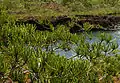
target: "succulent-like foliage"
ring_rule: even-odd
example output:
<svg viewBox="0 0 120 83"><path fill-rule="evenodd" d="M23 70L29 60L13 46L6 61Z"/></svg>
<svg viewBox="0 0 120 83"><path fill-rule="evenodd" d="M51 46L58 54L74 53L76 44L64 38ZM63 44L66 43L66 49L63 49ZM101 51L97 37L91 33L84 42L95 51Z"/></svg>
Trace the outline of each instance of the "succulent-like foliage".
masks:
<svg viewBox="0 0 120 83"><path fill-rule="evenodd" d="M99 39L97 42L89 43L87 40L88 36L91 40L92 38L87 32L94 26L88 23L83 24L83 28L85 29L85 32L78 34L73 34L69 32L69 28L68 27L63 25L58 25L55 30L53 26L50 23L50 27L52 31L38 31L34 25L28 24L24 24L16 25L15 23L15 19L10 16L6 13L5 14L4 9L0 9L0 82L4 82L11 81L21 83L31 83L29 82L38 83L99 83L104 82L102 83L112 82L114 81L114 77L119 78L120 72L120 54L118 54L118 45L115 40L114 42L111 35L103 33L99 34ZM55 50L72 51L76 54L75 55L71 57L62 56L55 52L57 51Z"/></svg>

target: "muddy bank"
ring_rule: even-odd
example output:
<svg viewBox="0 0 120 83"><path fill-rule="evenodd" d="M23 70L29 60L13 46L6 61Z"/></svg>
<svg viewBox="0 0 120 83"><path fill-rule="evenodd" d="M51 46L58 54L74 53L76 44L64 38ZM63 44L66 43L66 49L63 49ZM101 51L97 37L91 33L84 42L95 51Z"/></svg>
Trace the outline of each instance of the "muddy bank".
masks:
<svg viewBox="0 0 120 83"><path fill-rule="evenodd" d="M18 19L20 20L15 23L18 24L22 24L20 23L25 24L32 24L36 26L36 30L40 30L42 31L47 30L51 31L50 26L51 23L56 29L57 24L58 25L65 25L70 28L70 32L72 33L84 31L83 25L85 22L89 22L89 23L94 25L94 28L91 29L91 31L97 31L102 30L106 31L111 30L118 30L118 27L115 26L119 23L120 23L120 16L115 16L109 15L103 16L99 16L95 15L97 16L91 15L76 15L72 17L68 16L64 16L52 17L48 20L49 19L44 20L43 19L41 24L38 20L40 20L34 17L29 17L25 19ZM98 25L102 26L102 28L98 27ZM72 26L69 24L73 24Z"/></svg>

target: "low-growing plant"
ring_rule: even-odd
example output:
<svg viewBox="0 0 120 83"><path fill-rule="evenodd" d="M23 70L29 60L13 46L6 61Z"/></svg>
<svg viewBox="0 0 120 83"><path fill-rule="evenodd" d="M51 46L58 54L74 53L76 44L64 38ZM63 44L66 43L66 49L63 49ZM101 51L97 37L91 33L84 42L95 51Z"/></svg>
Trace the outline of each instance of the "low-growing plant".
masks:
<svg viewBox="0 0 120 83"><path fill-rule="evenodd" d="M111 35L103 33L102 32L99 36L99 41L91 43L87 42L87 33L92 25L85 23L84 26L86 32L79 34L72 34L66 26L62 25L57 26L55 30L51 24L51 27L52 31L37 31L34 25L26 24L25 26L24 24L18 25L15 24L14 20L9 19L6 23L2 22L0 29L0 77L0 81L4 82L9 80L10 81L22 83L30 82L37 83L79 83L77 82L85 83L90 82L88 83L111 82L114 80L110 78L117 77L119 77L120 73L119 71L120 69L120 55L117 53L118 49L118 45L115 40L114 42ZM61 56L55 52L58 48L62 50L67 51L71 50L75 52L75 56L68 58L64 56ZM6 21L7 17L5 17Z"/></svg>

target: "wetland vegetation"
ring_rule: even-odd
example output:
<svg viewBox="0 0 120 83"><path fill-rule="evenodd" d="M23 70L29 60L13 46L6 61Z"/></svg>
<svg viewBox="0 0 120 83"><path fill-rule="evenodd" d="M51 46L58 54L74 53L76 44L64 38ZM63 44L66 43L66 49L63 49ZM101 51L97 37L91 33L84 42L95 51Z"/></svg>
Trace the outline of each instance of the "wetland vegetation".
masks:
<svg viewBox="0 0 120 83"><path fill-rule="evenodd" d="M93 41L92 43L88 42L93 39L92 35L92 31L118 31L119 27L118 25L120 20L119 18L120 11L119 7L120 7L120 0L11 0L0 0L0 83L120 83L120 51L119 46L116 40L110 34L101 32L98 36L98 41ZM63 54L62 56L58 53L55 52L58 50L62 50L66 52L71 51L75 53L72 57L65 57L69 55Z"/></svg>

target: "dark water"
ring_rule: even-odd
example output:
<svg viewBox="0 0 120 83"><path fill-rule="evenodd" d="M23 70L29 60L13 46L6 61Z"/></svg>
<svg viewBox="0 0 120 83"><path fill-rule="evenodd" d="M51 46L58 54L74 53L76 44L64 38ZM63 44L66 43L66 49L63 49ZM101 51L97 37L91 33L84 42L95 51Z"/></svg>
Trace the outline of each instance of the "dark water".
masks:
<svg viewBox="0 0 120 83"><path fill-rule="evenodd" d="M91 43L99 41L99 38L98 37L100 33L106 33L111 35L112 36L112 40L115 40L118 44L119 45L118 49L120 49L120 31L107 31L103 32L97 31L96 32L88 33L88 35L92 35L92 40L86 39L86 42L87 40L90 44ZM66 56L68 58L75 55L77 54L75 52L71 50L67 51L65 51L61 49L57 49L56 52L58 54L62 56ZM74 49L74 45L72 48Z"/></svg>

